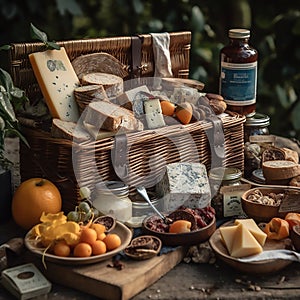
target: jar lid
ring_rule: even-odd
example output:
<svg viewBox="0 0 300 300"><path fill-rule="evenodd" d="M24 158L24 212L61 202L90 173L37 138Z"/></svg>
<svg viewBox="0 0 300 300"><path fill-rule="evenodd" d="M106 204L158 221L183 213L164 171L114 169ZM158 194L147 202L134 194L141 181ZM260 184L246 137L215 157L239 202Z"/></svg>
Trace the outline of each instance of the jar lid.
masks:
<svg viewBox="0 0 300 300"><path fill-rule="evenodd" d="M257 169L253 171L252 174L252 180L257 183L261 184L265 184L265 177L264 177L262 169Z"/></svg>
<svg viewBox="0 0 300 300"><path fill-rule="evenodd" d="M250 36L250 30L246 29L230 29L228 34L229 38L249 38Z"/></svg>
<svg viewBox="0 0 300 300"><path fill-rule="evenodd" d="M97 183L95 186L98 193L104 193L102 194L112 193L120 196L128 194L129 190L129 189L128 185L120 181L103 181L105 182Z"/></svg>
<svg viewBox="0 0 300 300"><path fill-rule="evenodd" d="M232 180L240 179L242 175L242 171L237 168L227 168L220 167L212 169L209 172L209 178L215 180L229 181Z"/></svg>
<svg viewBox="0 0 300 300"><path fill-rule="evenodd" d="M270 124L270 117L264 114L259 113L255 113L254 115L248 118L246 118L245 125L246 126L269 126Z"/></svg>

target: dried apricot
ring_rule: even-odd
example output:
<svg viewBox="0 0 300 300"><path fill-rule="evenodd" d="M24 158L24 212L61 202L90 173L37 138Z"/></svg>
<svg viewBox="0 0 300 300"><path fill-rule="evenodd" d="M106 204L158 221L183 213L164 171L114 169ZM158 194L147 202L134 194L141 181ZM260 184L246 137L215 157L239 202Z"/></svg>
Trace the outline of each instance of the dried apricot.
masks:
<svg viewBox="0 0 300 300"><path fill-rule="evenodd" d="M169 230L170 233L179 233L190 232L191 230L191 222L186 220L177 220L170 225Z"/></svg>
<svg viewBox="0 0 300 300"><path fill-rule="evenodd" d="M175 114L178 119L181 123L185 125L190 123L191 120L193 115L193 109L191 104L187 102L183 102L185 103L182 103L176 107Z"/></svg>
<svg viewBox="0 0 300 300"><path fill-rule="evenodd" d="M173 115L175 111L175 104L171 102L166 100L162 100L161 102L160 100L160 103L163 115L169 116L173 116Z"/></svg>

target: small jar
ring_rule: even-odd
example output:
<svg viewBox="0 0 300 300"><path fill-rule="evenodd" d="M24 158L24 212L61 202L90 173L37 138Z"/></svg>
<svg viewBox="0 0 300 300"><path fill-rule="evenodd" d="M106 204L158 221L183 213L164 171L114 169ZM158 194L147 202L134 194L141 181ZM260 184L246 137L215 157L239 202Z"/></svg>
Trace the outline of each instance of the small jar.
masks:
<svg viewBox="0 0 300 300"><path fill-rule="evenodd" d="M220 167L209 170L209 180L211 191L212 198L211 205L215 210L217 218L222 218L231 216L238 215L242 212L241 205L239 197L240 191L235 194L235 190L230 190L226 193L222 190L224 187L237 186L241 185L241 181L242 173L238 168L227 168ZM239 198L239 204L237 202Z"/></svg>
<svg viewBox="0 0 300 300"><path fill-rule="evenodd" d="M269 130L268 126L270 125L270 117L264 114L259 113L255 113L252 117L247 117L245 122L244 125L244 136L245 142L248 142L250 136L259 135L269 135Z"/></svg>
<svg viewBox="0 0 300 300"><path fill-rule="evenodd" d="M255 113L256 105L257 77L257 67L258 53L256 49L249 45L250 31L246 29L229 29L228 36L230 41L229 44L222 48L220 52L220 79L219 92L223 97L227 105L227 109L231 111L236 112L242 115L252 115Z"/></svg>
<svg viewBox="0 0 300 300"><path fill-rule="evenodd" d="M110 215L114 216L117 220L121 222L125 222L131 219L132 215L132 203L128 196L129 194L129 187L122 182L118 181L107 181L96 184L95 189L95 196L93 200L93 204L96 209L98 209L101 214L106 215Z"/></svg>

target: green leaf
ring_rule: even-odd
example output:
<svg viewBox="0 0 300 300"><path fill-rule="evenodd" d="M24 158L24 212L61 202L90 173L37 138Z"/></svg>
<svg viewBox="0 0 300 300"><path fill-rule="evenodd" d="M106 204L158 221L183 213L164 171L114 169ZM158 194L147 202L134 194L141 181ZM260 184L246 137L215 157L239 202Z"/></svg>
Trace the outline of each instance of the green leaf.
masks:
<svg viewBox="0 0 300 300"><path fill-rule="evenodd" d="M30 25L30 29L31 37L34 39L40 40L42 42L46 44L48 40L47 34L43 32L36 27L31 23Z"/></svg>
<svg viewBox="0 0 300 300"><path fill-rule="evenodd" d="M293 126L296 130L300 130L300 117L299 119L300 111L300 102L298 102L294 108L291 114L291 118Z"/></svg>
<svg viewBox="0 0 300 300"><path fill-rule="evenodd" d="M59 50L60 48L60 46L54 42L48 42L50 41L46 42L47 48L50 49L54 49Z"/></svg>
<svg viewBox="0 0 300 300"><path fill-rule="evenodd" d="M0 48L0 50L8 50L12 47L9 45L2 45Z"/></svg>
<svg viewBox="0 0 300 300"><path fill-rule="evenodd" d="M204 17L202 12L198 6L194 6L192 9L192 12L191 23L194 30L194 31L198 32L202 32L204 29L205 22Z"/></svg>
<svg viewBox="0 0 300 300"><path fill-rule="evenodd" d="M4 92L0 93L0 112L2 116L5 120L13 122L17 121L13 107L7 93L2 93Z"/></svg>
<svg viewBox="0 0 300 300"><path fill-rule="evenodd" d="M6 71L1 68L0 69L0 85L3 86L6 91L8 91L12 89L14 85L13 86L13 81L10 74Z"/></svg>

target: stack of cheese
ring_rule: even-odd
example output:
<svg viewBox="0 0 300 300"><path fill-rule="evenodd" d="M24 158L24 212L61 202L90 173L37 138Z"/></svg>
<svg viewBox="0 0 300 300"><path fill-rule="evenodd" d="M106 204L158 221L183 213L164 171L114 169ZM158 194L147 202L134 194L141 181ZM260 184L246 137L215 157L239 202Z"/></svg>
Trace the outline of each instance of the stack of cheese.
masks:
<svg viewBox="0 0 300 300"><path fill-rule="evenodd" d="M299 157L297 152L293 150L286 148L280 148L274 147L264 151L262 154L262 170L267 184L295 185L298 186L300 185L300 170Z"/></svg>
<svg viewBox="0 0 300 300"><path fill-rule="evenodd" d="M220 227L220 232L223 242L227 249L229 253L232 257L244 257L257 254L262 252L267 236L257 225L253 219L236 219L233 226L226 226Z"/></svg>

